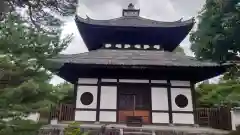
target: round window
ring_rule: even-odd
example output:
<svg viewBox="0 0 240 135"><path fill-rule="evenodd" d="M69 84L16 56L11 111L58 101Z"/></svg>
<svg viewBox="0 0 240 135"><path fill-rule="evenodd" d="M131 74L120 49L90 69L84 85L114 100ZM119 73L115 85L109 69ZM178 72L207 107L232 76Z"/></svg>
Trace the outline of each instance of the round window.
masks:
<svg viewBox="0 0 240 135"><path fill-rule="evenodd" d="M181 108L185 108L188 104L188 100L186 96L181 94L179 95L177 95L175 99L175 102L177 106Z"/></svg>
<svg viewBox="0 0 240 135"><path fill-rule="evenodd" d="M92 94L90 92L86 92L82 94L80 98L80 102L81 101L83 105L89 105L93 102L93 98L94 98Z"/></svg>

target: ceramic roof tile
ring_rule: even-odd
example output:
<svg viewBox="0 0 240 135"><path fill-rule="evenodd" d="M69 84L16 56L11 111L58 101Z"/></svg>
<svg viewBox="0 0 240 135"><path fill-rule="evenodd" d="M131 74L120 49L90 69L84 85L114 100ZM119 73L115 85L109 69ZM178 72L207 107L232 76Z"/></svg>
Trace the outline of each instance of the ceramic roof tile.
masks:
<svg viewBox="0 0 240 135"><path fill-rule="evenodd" d="M182 55L169 52L158 51L132 50L114 50L100 49L94 51L78 54L66 55L62 55L59 57L54 58L49 60L62 63L88 64L107 65L136 65L163 66L172 66L203 67L220 66L219 64L211 62L203 61L199 61L192 57Z"/></svg>

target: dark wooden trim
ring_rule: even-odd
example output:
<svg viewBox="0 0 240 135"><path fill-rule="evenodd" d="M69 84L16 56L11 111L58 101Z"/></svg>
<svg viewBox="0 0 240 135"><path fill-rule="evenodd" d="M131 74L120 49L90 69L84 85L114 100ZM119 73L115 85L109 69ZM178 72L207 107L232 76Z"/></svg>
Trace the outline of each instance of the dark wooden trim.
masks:
<svg viewBox="0 0 240 135"><path fill-rule="evenodd" d="M74 101L74 106L76 109L77 97L77 92L78 86L77 81L74 85L74 94L75 98L74 96L75 103Z"/></svg>
<svg viewBox="0 0 240 135"><path fill-rule="evenodd" d="M169 123L173 123L172 109L172 105L171 92L171 84L170 80L167 80L169 86L167 88L168 93L167 91L168 95L168 101L169 115Z"/></svg>
<svg viewBox="0 0 240 135"><path fill-rule="evenodd" d="M189 88L190 90L191 86L171 86L171 88Z"/></svg>
<svg viewBox="0 0 240 135"><path fill-rule="evenodd" d="M149 120L151 124L153 123L152 118L152 93L151 80L149 80L150 94L149 93L150 97L150 107L149 114L150 112L149 116Z"/></svg>
<svg viewBox="0 0 240 135"><path fill-rule="evenodd" d="M76 110L77 98L78 82L78 80L74 85L74 98L75 102L73 103L74 105L75 110ZM74 119L75 120L76 113L75 115L76 111L73 112L74 116L73 115Z"/></svg>
<svg viewBox="0 0 240 135"><path fill-rule="evenodd" d="M169 113L169 111L167 110L152 110L152 113Z"/></svg>
<svg viewBox="0 0 240 135"><path fill-rule="evenodd" d="M194 118L194 124L197 124L197 116L196 103L196 94L194 86L194 82L191 82L191 89L192 103Z"/></svg>
<svg viewBox="0 0 240 135"><path fill-rule="evenodd" d="M98 86L98 84L88 84L83 83L79 84L76 85L80 86Z"/></svg>
<svg viewBox="0 0 240 135"><path fill-rule="evenodd" d="M79 111L100 111L98 112L105 111L109 111L114 112L118 110L116 109L101 109L87 108L77 108L74 110Z"/></svg>
<svg viewBox="0 0 240 135"><path fill-rule="evenodd" d="M97 109L95 108L77 108L74 110L79 111L97 111Z"/></svg>
<svg viewBox="0 0 240 135"><path fill-rule="evenodd" d="M96 115L96 121L99 121L100 117L100 110L99 112L100 106L100 104L101 100L100 102L101 98L101 85L100 84L101 80L102 79L98 78L97 87L98 85L97 92L97 105L96 110L97 108Z"/></svg>
<svg viewBox="0 0 240 135"><path fill-rule="evenodd" d="M151 111L150 108L145 108L147 109L144 108L142 109L133 109L136 111L144 111L142 110L147 111ZM131 109L119 109L117 110L126 111L134 111Z"/></svg>
<svg viewBox="0 0 240 135"><path fill-rule="evenodd" d="M171 111L165 110L152 110L153 113L169 113ZM193 111L172 111L172 113L191 113L192 115Z"/></svg>
<svg viewBox="0 0 240 135"><path fill-rule="evenodd" d="M183 113L188 114L193 114L193 111L172 111L172 113L180 113L185 114Z"/></svg>
<svg viewBox="0 0 240 135"><path fill-rule="evenodd" d="M116 97L117 95L116 109L117 109L116 116L116 123L119 123L119 98L120 100L119 95L120 95L119 86L119 77L117 80L117 86L116 84L117 89L117 93Z"/></svg>

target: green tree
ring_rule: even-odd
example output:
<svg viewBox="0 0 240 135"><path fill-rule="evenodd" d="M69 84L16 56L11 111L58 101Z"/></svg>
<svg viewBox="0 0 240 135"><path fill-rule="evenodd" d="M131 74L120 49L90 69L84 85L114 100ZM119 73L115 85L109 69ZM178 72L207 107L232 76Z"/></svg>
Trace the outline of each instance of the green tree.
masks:
<svg viewBox="0 0 240 135"><path fill-rule="evenodd" d="M44 30L38 29L29 24L28 22L23 20L18 14L11 14L0 23L0 68L4 70L4 75L0 79L0 117L2 118L0 121L0 134L4 135L9 134L13 135L16 134L18 135L30 132L33 133L42 124L22 119L31 112L37 112L48 111L50 104L54 104L60 100L56 97L55 88L49 82L51 78L51 74L44 69L44 65L47 65L46 59L55 56L67 46L71 39L72 38L67 37L61 40L60 39L61 28L56 28L50 33Z"/></svg>
<svg viewBox="0 0 240 135"><path fill-rule="evenodd" d="M230 62L228 61L235 62L239 60L240 40L238 34L240 27L239 23L240 21L240 0L207 0L203 8L198 17L199 21L198 25L196 30L191 33L190 37L191 45L191 49L194 53L197 59L204 60L211 60L219 63ZM240 96L239 89L240 88L238 79L240 74L238 65L231 67L228 73L225 74L223 78L224 81L217 84L203 84L198 87L199 100L199 104L203 105L212 106L216 105L225 104L239 105Z"/></svg>
<svg viewBox="0 0 240 135"><path fill-rule="evenodd" d="M199 16L198 15L199 22L197 30L191 33L190 40L192 44L191 48L194 53L198 59L208 59L218 62L223 62L235 60L238 56L240 49L240 40L238 35L240 28L239 22L240 20L240 0L206 0L206 3Z"/></svg>
<svg viewBox="0 0 240 135"><path fill-rule="evenodd" d="M78 5L78 0L0 0L1 4L0 9L0 15L1 19L3 19L7 16L9 12L19 11L19 9L21 9L20 13L23 9L26 11L25 17L26 16L29 21L35 25L38 26L44 25L45 27L48 26L56 26L56 24L60 25L62 23L61 22L58 17L65 16L69 16L73 15L76 11L77 3Z"/></svg>
<svg viewBox="0 0 240 135"><path fill-rule="evenodd" d="M57 84L59 85L55 86L56 91L55 94L56 92L56 97L58 97L59 101L59 103L72 104L76 103L75 102L74 88L73 85L67 82L63 82L65 83Z"/></svg>

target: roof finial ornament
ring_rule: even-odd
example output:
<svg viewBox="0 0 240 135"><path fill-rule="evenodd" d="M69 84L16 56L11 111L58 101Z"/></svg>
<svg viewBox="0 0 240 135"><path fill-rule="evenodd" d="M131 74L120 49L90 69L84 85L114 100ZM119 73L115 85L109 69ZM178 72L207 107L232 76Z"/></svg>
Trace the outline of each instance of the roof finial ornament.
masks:
<svg viewBox="0 0 240 135"><path fill-rule="evenodd" d="M128 5L128 9L135 9L135 7L133 3L131 3Z"/></svg>
<svg viewBox="0 0 240 135"><path fill-rule="evenodd" d="M86 14L86 20L89 21L90 21L90 17Z"/></svg>

